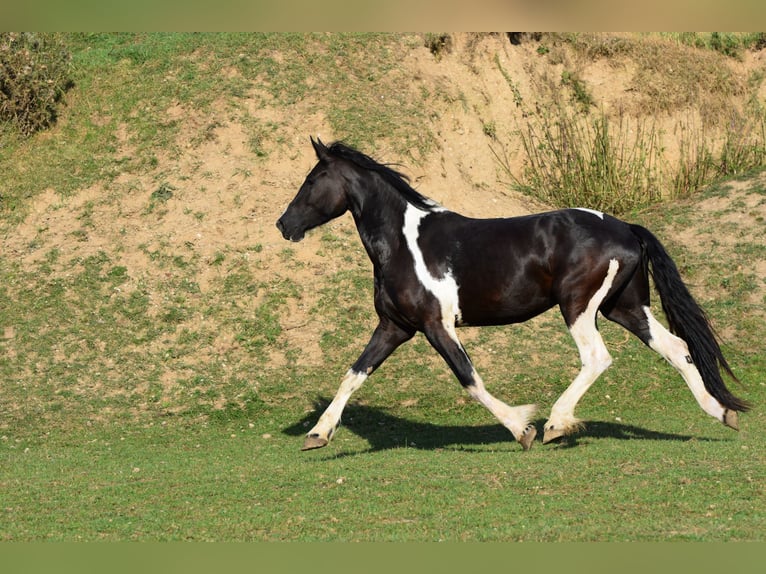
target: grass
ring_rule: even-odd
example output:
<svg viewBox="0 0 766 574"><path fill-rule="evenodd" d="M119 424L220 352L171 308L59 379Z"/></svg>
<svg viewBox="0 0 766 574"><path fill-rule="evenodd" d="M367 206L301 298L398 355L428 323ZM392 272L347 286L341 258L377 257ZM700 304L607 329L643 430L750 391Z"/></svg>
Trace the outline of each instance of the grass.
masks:
<svg viewBox="0 0 766 574"><path fill-rule="evenodd" d="M527 160L522 177L517 177L506 167L507 172L514 179L514 187L549 204L570 207L585 205L611 213L620 214L635 208L648 206L662 199L660 141L658 131L644 122L622 118L617 125L604 113L592 118L580 118L560 106L549 115L543 115L539 123L530 122L525 131L520 132L520 138Z"/></svg>
<svg viewBox="0 0 766 574"><path fill-rule="evenodd" d="M286 413L271 409L249 423L192 427L170 424L145 428L85 429L64 441L47 435L21 441L3 441L3 457L23 480L4 479L3 538L49 540L323 540L348 541L675 540L758 539L759 512L752 507L758 495L759 469L744 458L747 451L712 432L701 440L688 438L680 427L657 433L598 425L603 436L594 436L574 448L540 449L521 456L493 426L471 425L448 419L435 424L396 417L377 409L350 408L352 422L332 451L306 455L296 453L296 438L282 433ZM397 433L410 431L417 440L397 442L380 424L397 423ZM721 451L731 452L745 467L734 469L721 461ZM629 520L613 520L616 512ZM28 513L31 500L37 512Z"/></svg>
<svg viewBox="0 0 766 574"><path fill-rule="evenodd" d="M603 112L583 116L559 103L552 105L540 113L536 120L527 122L517 133L525 158L524 167L520 176L512 171L506 157L496 153L500 166L511 179L513 188L553 205L575 207L584 205L615 214L623 214L635 209L645 208L659 201L687 197L717 179L747 172L763 165L766 155L766 116L759 107L747 117L733 116L722 133L679 123L676 136L669 136L657 128L652 119L626 117L612 118ZM675 137L679 153L675 162L664 160L662 153L668 137Z"/></svg>
<svg viewBox="0 0 766 574"><path fill-rule="evenodd" d="M276 141L282 133L241 110L242 97L258 97L272 105L297 105L314 89L308 70L337 58L339 93L394 78L397 50L414 39L391 43L382 36L139 35L73 36L78 79L62 125L28 143L3 134L2 231L10 241L38 193L52 185L65 196L99 184L105 192L77 205L71 229L38 229L29 243L0 257L0 541L144 540L293 541L508 541L763 540L764 421L763 279L755 270L763 258L763 232L735 221L758 213L764 194L762 174L749 173L739 181L714 185L695 197L634 212L631 218L658 232L726 340L725 350L745 387L732 389L757 405L737 435L702 413L678 376L655 354L605 320L600 327L616 362L582 400L577 413L588 422L584 433L525 453L485 409L471 401L421 335L397 351L351 400L335 440L326 449L301 453L302 438L335 392L344 371L357 358L375 325L370 265L348 218L313 233L316 260L307 261L297 246L266 244L250 236L202 254L193 242L176 241L164 230L129 254L122 237L78 257L50 240L52 232L85 244L98 236L103 202L137 202L119 211L126 224L153 225L192 195L172 172L180 125L163 114L177 100L205 107L220 97L231 104L221 114L252 128L253 176L264 157L258 137ZM490 391L511 403L540 403L538 426L580 366L576 349L555 311L522 325L460 331ZM403 146L417 136L405 93L392 90L393 101L376 103L364 119L361 91L327 112L359 144L397 124L393 137ZM183 206L188 225L209 223L211 203ZM367 45L379 59L374 67L363 66L352 54ZM140 191L117 179L123 173L146 177ZM202 121L197 134L200 146L216 129ZM697 250L674 237L695 232ZM135 153L123 157L118 136L126 139ZM140 270L124 261L129 255L147 263ZM304 324L290 314L300 307Z"/></svg>
<svg viewBox="0 0 766 574"><path fill-rule="evenodd" d="M264 292L271 305L260 323L239 324L235 310L220 309L222 325L241 326L251 365L227 370L219 359L204 367L195 362L176 398L161 395L161 364L186 361L206 347L206 329L179 335L172 346L165 339L174 332L172 316L149 317L147 297L140 293L109 303L104 295L124 280L124 271L101 256L85 262L69 283L43 284L23 301L5 307L0 325L24 323L7 315L8 308L27 309L26 321L39 320L34 341L13 340L14 362L4 361L4 404L15 403L16 411L5 410L0 447L0 485L3 491L1 539L8 540L588 541L661 540L710 541L761 540L764 526L762 412L745 415L738 435L701 413L681 381L662 360L610 323L601 326L616 363L583 399L577 413L588 422L586 431L557 445L538 445L525 454L484 409L470 401L421 336L399 350L351 401L336 439L324 450L300 453L301 438L335 391L340 375L361 349L373 325L369 271L363 267L331 274L313 308L322 313L324 366L259 367L259 353L283 344L268 319L283 312L280 301L302 297L300 288L286 281L257 286L245 272L227 276L226 293ZM546 410L578 369L576 351L555 312L525 325L461 331L491 391L513 402L539 402ZM762 403L764 363L758 323L745 320L750 308L736 298L753 278L709 269L725 262L686 255L678 258L690 282L717 296L702 299L717 325L737 324L743 332L726 350L746 386L745 395L757 404ZM689 213L682 203L638 216L664 235ZM351 237L326 231L321 242L328 260L348 254ZM743 267L763 254L747 237L729 256ZM115 362L122 373L105 377L98 395L87 390ZM195 300L195 308L219 305L230 298L215 294ZM138 356L129 349L140 341L155 341L155 352ZM109 378L127 394L105 393ZM189 306L186 294L175 303L181 314ZM30 367L47 378L22 375ZM705 195L728 194L721 185ZM144 384L156 391L129 393ZM139 408L154 393L157 403ZM91 304L77 303L90 291ZM16 290L5 281L5 296Z"/></svg>

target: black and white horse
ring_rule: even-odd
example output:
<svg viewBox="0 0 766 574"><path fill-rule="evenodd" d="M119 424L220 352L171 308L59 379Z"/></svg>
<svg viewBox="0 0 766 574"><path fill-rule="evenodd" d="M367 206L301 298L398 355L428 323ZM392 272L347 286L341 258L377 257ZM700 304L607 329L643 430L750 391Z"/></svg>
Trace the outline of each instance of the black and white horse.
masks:
<svg viewBox="0 0 766 574"><path fill-rule="evenodd" d="M276 225L286 239L299 242L307 231L350 211L374 269L374 305L380 320L365 350L346 374L335 397L305 439L304 450L327 445L340 422L342 412L350 397L396 348L420 331L441 355L469 394L492 412L526 450L530 448L537 433L532 421L536 405L509 406L489 393L457 336L456 327L520 323L558 305L579 351L582 365L579 374L554 404L544 428L544 443L576 431L581 424L574 415L575 406L597 377L611 365L611 357L597 329L597 313L625 327L677 368L702 409L729 427L738 429L738 411L746 411L748 404L729 393L721 377L721 369L734 378L704 314L683 283L676 266L655 236L643 227L626 223L603 213L586 209L568 209L514 218L474 219L450 211L415 191L402 174L339 142L327 146L311 139L318 161ZM649 264L671 330L669 332L650 312Z"/></svg>

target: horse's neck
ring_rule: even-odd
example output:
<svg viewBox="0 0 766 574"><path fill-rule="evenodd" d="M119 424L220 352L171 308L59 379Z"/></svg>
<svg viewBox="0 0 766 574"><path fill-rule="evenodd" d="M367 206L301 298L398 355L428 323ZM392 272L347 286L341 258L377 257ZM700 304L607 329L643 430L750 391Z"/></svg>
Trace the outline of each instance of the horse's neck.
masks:
<svg viewBox="0 0 766 574"><path fill-rule="evenodd" d="M392 254L403 243L403 225L404 213L408 205L406 201L398 192L386 186L371 186L366 189L357 189L357 200L352 202L351 210L361 239L374 265L384 265Z"/></svg>

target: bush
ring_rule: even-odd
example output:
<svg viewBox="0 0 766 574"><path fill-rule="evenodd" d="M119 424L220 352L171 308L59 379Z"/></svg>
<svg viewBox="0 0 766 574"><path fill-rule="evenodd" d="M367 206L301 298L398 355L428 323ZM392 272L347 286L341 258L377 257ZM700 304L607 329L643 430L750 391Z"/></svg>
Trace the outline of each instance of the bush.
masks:
<svg viewBox="0 0 766 574"><path fill-rule="evenodd" d="M65 91L73 84L69 76L70 54L54 34L42 34L2 32L0 36L0 121L14 124L20 133L26 136L46 128L55 123L57 115L56 111L57 105Z"/></svg>
<svg viewBox="0 0 766 574"><path fill-rule="evenodd" d="M432 54L438 58L440 58L443 54L451 52L452 48L452 39L450 35L446 33L439 34L431 33L427 33L425 39L424 44L429 49Z"/></svg>
<svg viewBox="0 0 766 574"><path fill-rule="evenodd" d="M539 106L538 111L517 133L524 156L524 163L520 177L513 172L508 159L491 148L500 166L510 177L514 188L556 207L590 207L618 215L637 209L641 209L664 199L686 197L721 177L732 177L763 166L766 162L766 111L758 105L752 106L743 115L731 110L728 121L714 130L696 124L690 119L678 121L673 131L664 134L656 127L652 118L608 117L603 110L596 114L582 114L563 103L555 103L548 106ZM678 152L678 157L671 162L662 156L667 140Z"/></svg>
<svg viewBox="0 0 766 574"><path fill-rule="evenodd" d="M660 148L659 133L650 122L636 120L631 124L626 116L611 122L604 112L594 116L577 114L563 105L554 105L542 111L536 121L530 121L518 134L526 157L522 178L517 178L507 169L516 189L536 197L551 205L563 207L589 207L615 214L621 214L637 208L648 206L660 199Z"/></svg>

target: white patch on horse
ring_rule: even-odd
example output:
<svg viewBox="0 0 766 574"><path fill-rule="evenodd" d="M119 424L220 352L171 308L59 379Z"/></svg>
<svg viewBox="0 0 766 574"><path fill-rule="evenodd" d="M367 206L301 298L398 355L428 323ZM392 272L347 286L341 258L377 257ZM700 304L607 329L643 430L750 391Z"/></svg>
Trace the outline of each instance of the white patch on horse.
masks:
<svg viewBox="0 0 766 574"><path fill-rule="evenodd" d="M461 312L459 306L458 286L450 270L441 278L434 277L428 270L421 250L418 244L419 228L422 220L432 212L423 211L409 204L404 215L404 222L403 233L408 247L413 257L416 276L424 287L436 297L440 304L442 316L442 323L452 339L458 341L455 331L455 324L461 321Z"/></svg>
<svg viewBox="0 0 766 574"><path fill-rule="evenodd" d="M361 387L364 382L368 377L368 373L364 372L357 372L351 369L345 375L337 392L333 400L324 412L317 423L307 434L307 436L317 436L323 438L329 442L340 423L341 416L345 406L353 393Z"/></svg>
<svg viewBox="0 0 766 574"><path fill-rule="evenodd" d="M706 390L701 376L698 370L691 360L687 343L671 333L653 316L649 307L643 307L648 321L650 335L649 346L669 362L682 376L700 406L704 411L718 420L723 421L726 409Z"/></svg>
<svg viewBox="0 0 766 574"><path fill-rule="evenodd" d="M510 406L495 397L488 392L481 378L477 372L473 369L472 376L474 384L467 387L468 393L477 401L485 407L507 428L508 428L517 440L521 440L525 433L530 422L534 416L537 409L536 405L531 404L516 406Z"/></svg>
<svg viewBox="0 0 766 574"><path fill-rule="evenodd" d="M604 214L603 212L587 208L573 208L582 211L596 216L603 220L604 218Z"/></svg>
<svg viewBox="0 0 766 574"><path fill-rule="evenodd" d="M570 328L570 332L580 353L581 369L578 375L552 406L550 418L545 426L546 432L553 429L565 432L570 432L578 427L580 422L574 415L574 410L578 402L593 383L611 364L612 359L596 326L596 316L600 307L612 286L619 267L618 259L611 259L606 276L600 288L595 292L584 311L579 315Z"/></svg>

